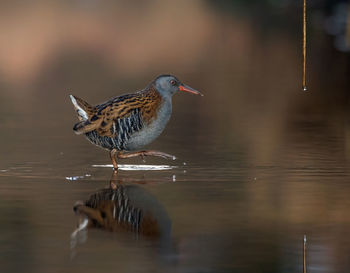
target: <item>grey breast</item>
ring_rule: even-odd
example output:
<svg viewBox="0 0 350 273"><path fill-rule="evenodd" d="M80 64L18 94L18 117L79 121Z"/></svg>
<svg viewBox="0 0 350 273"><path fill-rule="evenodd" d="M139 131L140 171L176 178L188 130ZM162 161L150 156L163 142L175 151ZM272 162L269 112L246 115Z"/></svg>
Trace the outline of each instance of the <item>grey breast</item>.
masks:
<svg viewBox="0 0 350 273"><path fill-rule="evenodd" d="M163 101L163 102L157 114L157 117L148 125L144 124L143 128L139 131L133 133L127 142L125 146L125 150L137 150L150 143L154 140L161 134L169 120L171 115L172 109L172 104L171 99L167 99Z"/></svg>

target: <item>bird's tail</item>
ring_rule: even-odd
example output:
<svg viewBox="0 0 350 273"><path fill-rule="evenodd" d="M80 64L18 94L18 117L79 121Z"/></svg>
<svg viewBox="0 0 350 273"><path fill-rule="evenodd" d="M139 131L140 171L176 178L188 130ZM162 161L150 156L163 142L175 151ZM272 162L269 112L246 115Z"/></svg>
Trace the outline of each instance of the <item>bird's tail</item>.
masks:
<svg viewBox="0 0 350 273"><path fill-rule="evenodd" d="M72 102L77 113L78 117L80 121L85 121L89 119L93 114L93 111L94 107L89 104L85 101L78 97L71 95L70 94L70 98Z"/></svg>
<svg viewBox="0 0 350 273"><path fill-rule="evenodd" d="M91 123L90 118L94 115L95 107L92 106L80 98L72 95L70 95L70 98L73 104L78 116L79 120L79 122L74 125L73 129L76 134L81 134L86 133L95 129L96 129L96 121L95 123Z"/></svg>

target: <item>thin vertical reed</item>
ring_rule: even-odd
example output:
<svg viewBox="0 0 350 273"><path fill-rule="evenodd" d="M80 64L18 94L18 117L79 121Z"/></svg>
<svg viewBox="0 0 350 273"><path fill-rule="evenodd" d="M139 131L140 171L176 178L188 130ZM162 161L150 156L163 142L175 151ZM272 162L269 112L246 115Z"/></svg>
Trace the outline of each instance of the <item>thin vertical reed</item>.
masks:
<svg viewBox="0 0 350 273"><path fill-rule="evenodd" d="M302 87L304 91L307 91L306 78L306 0L303 0L303 47L303 59L302 76Z"/></svg>

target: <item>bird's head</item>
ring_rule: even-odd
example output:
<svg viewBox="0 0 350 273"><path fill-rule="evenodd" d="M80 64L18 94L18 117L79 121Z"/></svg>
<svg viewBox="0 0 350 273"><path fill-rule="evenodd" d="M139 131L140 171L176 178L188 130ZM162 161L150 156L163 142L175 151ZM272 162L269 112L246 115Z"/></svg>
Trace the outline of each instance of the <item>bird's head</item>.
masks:
<svg viewBox="0 0 350 273"><path fill-rule="evenodd" d="M180 91L187 92L194 94L203 96L203 94L196 90L180 82L175 76L169 75L159 75L153 82L154 85L158 92L164 97L170 97L176 93Z"/></svg>

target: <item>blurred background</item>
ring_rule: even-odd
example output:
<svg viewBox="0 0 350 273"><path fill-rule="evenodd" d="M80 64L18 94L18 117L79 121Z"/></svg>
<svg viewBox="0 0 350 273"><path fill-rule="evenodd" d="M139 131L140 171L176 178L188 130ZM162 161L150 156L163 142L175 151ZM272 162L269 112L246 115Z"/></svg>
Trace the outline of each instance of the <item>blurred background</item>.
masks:
<svg viewBox="0 0 350 273"><path fill-rule="evenodd" d="M0 261L4 269L13 272L25 269L29 272L75 272L113 268L133 272L149 272L159 268L172 272L301 272L301 243L304 233L311 235L309 260L310 272L349 272L348 254L350 249L349 188L350 133L349 113L350 63L350 6L347 0L308 0L307 74L308 92L302 92L302 1L288 0L213 1L208 0L175 1L153 0L121 1L83 0L61 1L2 1L0 5L0 208L1 215ZM179 156L179 161L169 163L158 159L147 159L147 163L174 164L180 168L172 171L149 173L121 172L130 182L139 182L163 204L172 220L175 249L170 262L156 260L153 245L127 239L127 247L116 242L107 234L95 232L82 247L81 254L70 258L69 235L76 223L71 207L77 199L86 199L89 193L108 184L110 169L95 169L91 165L109 163L108 153L91 145L81 136L75 136L71 128L77 120L68 95L73 94L83 98L92 104L98 104L112 97L142 89L158 75L166 73L174 74L182 81L206 95L202 98L185 94L177 94L173 100L173 115L164 133L149 147ZM141 263L135 265L131 258L134 254ZM138 158L127 162L140 164Z"/></svg>
<svg viewBox="0 0 350 273"><path fill-rule="evenodd" d="M53 133L57 136L68 130L75 119L68 97L70 93L83 97L92 104L96 104L116 95L141 89L156 76L163 73L171 73L205 93L206 97L203 101L185 96L175 98L174 107L180 121L182 115L200 117L196 123L214 134L225 127L230 135L222 134L223 141L238 134L249 142L253 153L259 158L268 156L285 133L289 118L295 120L299 115L318 116L332 128L344 125L343 115L339 116L339 112L346 111L349 100L349 36L348 3L344 1L309 1L308 6L308 57L307 64L309 93L299 92L301 84L301 2L293 1L111 1L78 0L74 1L33 1L26 3L14 1L1 1L0 32L0 49L1 127L10 122L16 127L28 126L36 129L37 135L30 133L33 138L46 136ZM4 143L13 138L14 130L3 130ZM188 113L176 110L188 104L196 106ZM183 122L177 130L185 131L189 129ZM269 143L260 146L262 138ZM251 129L260 133L250 134ZM7 149L12 149L12 145L5 145ZM22 122L23 115L28 122Z"/></svg>

